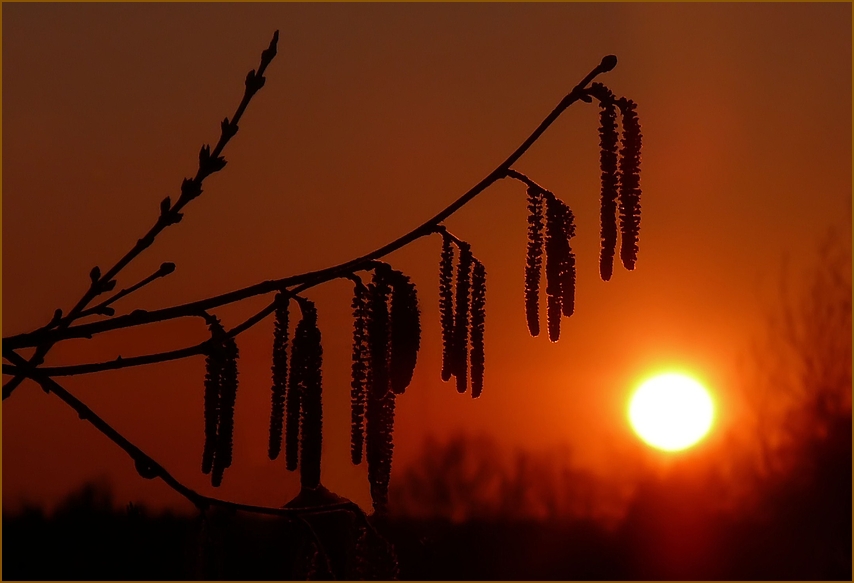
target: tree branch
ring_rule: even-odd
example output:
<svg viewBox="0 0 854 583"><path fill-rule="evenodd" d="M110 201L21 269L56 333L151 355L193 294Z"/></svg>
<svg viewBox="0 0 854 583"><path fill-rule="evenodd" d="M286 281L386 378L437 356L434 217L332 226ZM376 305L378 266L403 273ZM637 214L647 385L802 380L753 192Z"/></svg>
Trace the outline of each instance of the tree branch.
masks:
<svg viewBox="0 0 854 583"><path fill-rule="evenodd" d="M225 165L225 160L219 156L227 143L238 131L237 124L252 97L264 84L263 72L275 56L277 51L278 31L276 31L268 48L262 51L261 60L257 73L253 69L246 78L244 95L231 121L225 118L221 125L221 136L212 154L207 146L203 146L200 152L198 169L193 179L185 179L181 188L181 194L174 206L170 206L169 196L161 202L159 218L146 234L114 265L102 277L99 270L96 266L90 274L92 280L89 288L67 315L58 322L53 331L61 333L75 321L95 297L115 286L115 277L133 260L153 243L158 234L167 227L179 223L183 215L179 212L193 199L201 195L203 182L206 177L222 169ZM37 349L29 361L31 368L44 363L44 357L57 340L46 340L37 344ZM17 376L3 386L2 398L6 399L23 380L25 376Z"/></svg>
<svg viewBox="0 0 854 583"><path fill-rule="evenodd" d="M508 176L512 166L568 107L587 95L586 86L597 76L614 68L617 57L607 56L573 88L520 146L503 162L477 184L451 204L425 223L386 245L367 254L338 265L319 270L275 280L269 280L217 296L173 307L152 311L137 310L127 315L99 322L71 327L66 330L48 330L37 333L15 335L3 339L4 344L14 349L34 346L44 342L55 342L70 338L90 337L103 332L178 318L203 310L208 310L294 285L303 284L317 285L361 269L366 263L383 257L422 237L433 233L437 226L498 180Z"/></svg>
<svg viewBox="0 0 854 583"><path fill-rule="evenodd" d="M192 503L199 509L204 510L212 506L219 506L247 512L296 518L302 515L327 512L340 509L351 510L360 515L365 515L355 503L349 501L317 506L308 506L296 508L286 508L266 507L232 502L202 495L181 483L162 466L126 438L83 403L55 381L42 374L39 370L34 370L29 376L47 392L54 394L70 407L76 411L81 420L87 421L127 453L134 461L137 470L143 478L150 479L159 478L170 487ZM29 363L22 357L12 352L8 356L16 365L23 368Z"/></svg>
<svg viewBox="0 0 854 583"><path fill-rule="evenodd" d="M519 181L525 184L529 187L543 193L553 194L547 189L541 186L522 173L512 169L509 169L507 172L505 177L514 179Z"/></svg>
<svg viewBox="0 0 854 583"><path fill-rule="evenodd" d="M170 361L205 354L213 339L208 339L198 344L175 350L125 358L119 356L111 361L54 367L45 367L33 368L29 363L23 366L3 364L2 368L3 374L16 375L34 378L32 373L37 370L40 374L47 377L72 376L134 367ZM225 333L218 341L219 342L227 338L233 338L257 324L269 315L275 311L277 305L275 301ZM292 290L283 289L278 291L299 301L303 299L296 295L313 286L305 284ZM7 359L12 360L8 355L15 354L10 348L4 347L3 354ZM204 310L191 315L207 317ZM349 274L341 277L348 277L353 274Z"/></svg>
<svg viewBox="0 0 854 583"><path fill-rule="evenodd" d="M113 310L109 306L120 299L134 292L155 280L168 275L175 271L175 263L162 263L157 271L129 288L123 289L99 304L88 309L81 311L77 318L82 318L90 315L101 314L109 316L113 316Z"/></svg>

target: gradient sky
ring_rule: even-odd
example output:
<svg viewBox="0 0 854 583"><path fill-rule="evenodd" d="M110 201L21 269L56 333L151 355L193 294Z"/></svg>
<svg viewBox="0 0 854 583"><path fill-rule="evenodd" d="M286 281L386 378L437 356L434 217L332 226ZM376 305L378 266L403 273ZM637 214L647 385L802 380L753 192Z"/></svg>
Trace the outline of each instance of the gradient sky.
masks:
<svg viewBox="0 0 854 583"><path fill-rule="evenodd" d="M618 55L619 66L599 80L637 102L643 132L641 236L638 268L601 283L598 274L598 107L580 102L569 109L515 167L566 200L576 215L577 305L557 344L528 336L522 304L526 229L525 188L503 180L446 222L451 231L470 242L488 272L485 391L476 402L441 381L437 294L438 238L424 239L387 258L418 285L423 319L422 349L412 386L397 404L395 468L414 460L426 435L464 431L490 434L509 446L533 447L568 442L578 463L608 473L636 443L623 414L629 392L642 378L675 367L693 373L713 390L722 410L712 441L740 423L734 366L773 305L784 260L793 272L810 263L816 245L829 228L849 224L851 213L851 4L6 4L2 4L3 108L3 335L27 331L45 324L57 306L68 310L85 290L92 265L111 266L152 224L163 196L177 197L182 179L195 173L199 146L218 140L220 119L231 115L243 92L243 79L278 28L280 51L226 151L229 166L206 181L203 196L118 281L123 288L172 260L177 272L115 306L120 310L165 307L344 261L383 245L434 215L502 162L573 86L608 53ZM235 461L217 492L200 471L204 358L60 381L188 486L202 492L254 504L281 505L296 493L299 479L266 457L272 324L269 319L239 338L241 384L236 408ZM140 480L127 456L55 398L27 382L3 406L3 503L52 503L88 479L107 479L119 500L187 508L163 483ZM318 306L324 342L324 484L361 503L369 501L365 467L352 467L348 458L350 283L332 282L306 293ZM64 343L50 352L49 364L96 361L195 344L208 336L199 319L192 319ZM228 328L269 302L267 297L217 311Z"/></svg>

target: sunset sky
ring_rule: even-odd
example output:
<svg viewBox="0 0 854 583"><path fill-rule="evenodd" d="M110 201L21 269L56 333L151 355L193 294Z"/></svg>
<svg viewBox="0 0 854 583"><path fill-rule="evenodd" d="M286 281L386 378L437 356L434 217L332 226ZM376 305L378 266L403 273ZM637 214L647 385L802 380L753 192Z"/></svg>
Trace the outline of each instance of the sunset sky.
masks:
<svg viewBox="0 0 854 583"><path fill-rule="evenodd" d="M119 313L185 303L267 280L334 265L380 247L432 217L498 166L605 54L617 55L618 67L598 79L636 103L643 133L640 253L634 273L617 266L609 283L598 275L599 215L598 106L573 104L515 166L568 203L576 216L577 300L557 345L527 333L523 301L526 230L525 188L508 180L497 183L445 223L468 243L487 269L486 372L484 395L475 401L442 381L437 282L440 238L422 239L386 259L416 282L422 311L422 346L413 383L398 401L394 469L415 461L425 437L459 433L488 434L512 448L569 444L576 463L607 475L639 448L624 414L631 389L659 370L686 371L710 387L720 411L709 444L738 428L743 409L736 387L737 364L776 302L783 265L793 274L808 266L828 228L849 229L851 213L851 4L608 4L4 4L2 8L3 336L44 326L58 306L67 311L86 290L91 266L109 267L152 225L163 196L178 197L182 179L194 175L200 145L217 142L221 118L231 116L243 93L243 79L278 28L279 51L226 152L227 168L205 181L204 194L188 206L182 223L170 229L119 277L119 289L136 282L171 260L176 272L115 305ZM240 382L236 408L234 463L217 491L199 469L203 440L203 358L58 380L186 484L204 494L277 507L298 492L298 478L267 458L272 320L268 319L238 338ZM127 456L57 399L27 381L3 405L3 504L52 504L87 480L107 479L121 504L130 499L185 510L189 504L160 482L141 480ZM349 462L350 283L336 280L305 293L317 302L324 349L324 484L365 506L369 500L365 468ZM197 344L209 333L196 317L59 344L49 353L48 364L92 362ZM267 296L215 311L229 328L270 302Z"/></svg>

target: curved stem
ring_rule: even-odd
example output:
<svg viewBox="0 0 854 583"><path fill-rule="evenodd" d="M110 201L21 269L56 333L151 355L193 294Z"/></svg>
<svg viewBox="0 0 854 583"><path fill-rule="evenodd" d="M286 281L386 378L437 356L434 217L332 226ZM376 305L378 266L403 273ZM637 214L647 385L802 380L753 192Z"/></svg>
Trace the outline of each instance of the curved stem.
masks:
<svg viewBox="0 0 854 583"><path fill-rule="evenodd" d="M364 264L383 257L417 240L434 232L437 226L498 180L508 175L512 166L568 107L586 95L586 85L599 74L613 69L613 64L606 57L573 88L520 146L503 162L477 184L451 204L423 224L395 240L367 254L338 265L319 270L274 280L269 280L227 293L194 302L153 311L136 311L130 314L99 322L71 327L66 330L50 330L37 334L21 334L2 339L4 344L14 349L34 346L46 341L55 342L66 339L90 337L98 333L177 318L201 310L207 310L299 284L316 285L361 269Z"/></svg>
<svg viewBox="0 0 854 583"><path fill-rule="evenodd" d="M37 371L33 371L30 376L47 392L55 395L74 410L81 419L90 423L129 455L135 461L138 471L150 479L159 478L166 484L200 509L205 509L211 506L219 506L247 512L295 518L301 515L319 513L339 509L347 509L362 514L361 509L354 503L349 501L320 506L292 508L267 507L245 504L223 500L199 494L176 479L162 466L131 442L83 403L55 381ZM28 363L24 358L12 352L8 357L18 366L23 367Z"/></svg>
<svg viewBox="0 0 854 583"><path fill-rule="evenodd" d="M507 171L506 177L514 179L523 183L529 187L543 193L553 194L547 189L546 189L529 178L529 177L522 173L512 169Z"/></svg>
<svg viewBox="0 0 854 583"><path fill-rule="evenodd" d="M28 363L22 366L2 364L3 374L18 375L26 377L32 377L35 370L46 377L71 376L114 370L159 363L205 354L211 340L209 339L195 345L169 351L125 358L120 356L115 359L109 361L54 367L40 367L36 369ZM275 311L277 305L275 301L256 313L240 324L227 331L220 339L233 338L257 324ZM281 293L287 294L298 301L303 300L297 294L314 286L307 283L292 290L281 290ZM4 346L3 355L10 360L8 354L15 354L10 348ZM206 313L202 311L191 315L208 317Z"/></svg>

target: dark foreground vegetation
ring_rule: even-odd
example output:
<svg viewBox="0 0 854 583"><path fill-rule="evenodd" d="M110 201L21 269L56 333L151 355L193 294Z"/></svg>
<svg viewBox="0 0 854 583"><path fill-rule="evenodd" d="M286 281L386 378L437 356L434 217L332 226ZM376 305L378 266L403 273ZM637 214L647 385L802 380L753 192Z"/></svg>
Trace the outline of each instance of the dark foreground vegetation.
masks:
<svg viewBox="0 0 854 583"><path fill-rule="evenodd" d="M663 480L648 479L639 486L620 523L609 526L593 519L505 519L487 516L455 522L447 518L392 518L375 526L395 547L401 579L418 580L716 579L851 580L851 417L837 419L823 438L814 440L802 454L809 463L785 480L770 480L758 491L750 511L718 511L714 491L684 484L679 476ZM36 508L3 518L3 580L176 580L189 579L264 580L331 578L306 551L305 531L297 525L274 518L220 512L206 519L152 513L133 505L116 512L108 492L90 485L69 498L49 517ZM375 553L378 568L361 574L384 578L394 573L381 567L390 557ZM352 573L333 563L331 573Z"/></svg>

